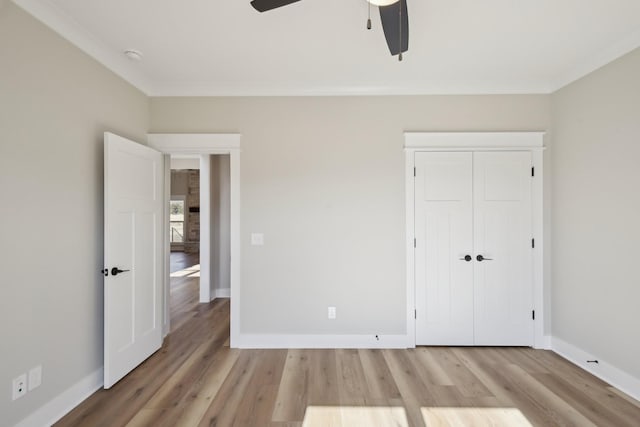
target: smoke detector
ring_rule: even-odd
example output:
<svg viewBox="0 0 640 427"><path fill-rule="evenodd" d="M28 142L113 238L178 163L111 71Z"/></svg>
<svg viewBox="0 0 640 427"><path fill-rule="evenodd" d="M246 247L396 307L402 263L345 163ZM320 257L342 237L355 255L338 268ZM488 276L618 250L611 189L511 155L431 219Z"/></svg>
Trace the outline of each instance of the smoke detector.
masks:
<svg viewBox="0 0 640 427"><path fill-rule="evenodd" d="M129 59L133 61L139 61L141 60L143 56L141 52L137 50L133 49L126 49L128 50L124 50L124 55Z"/></svg>

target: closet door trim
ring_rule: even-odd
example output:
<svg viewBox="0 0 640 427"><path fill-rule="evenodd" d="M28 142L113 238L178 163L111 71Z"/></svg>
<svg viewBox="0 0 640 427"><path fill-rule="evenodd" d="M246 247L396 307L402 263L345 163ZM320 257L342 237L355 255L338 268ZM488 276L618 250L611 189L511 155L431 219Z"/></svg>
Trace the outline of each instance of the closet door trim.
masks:
<svg viewBox="0 0 640 427"><path fill-rule="evenodd" d="M532 170L534 174L532 186L532 211L533 227L532 238L535 242L533 249L533 279L535 316L534 325L534 348L543 349L550 349L550 338L545 333L545 302L548 298L544 291L544 265L543 188L543 157L545 132L406 132L404 136L405 165L406 261L406 290L407 310L406 315L407 347L412 348L416 346L415 293L415 250L414 246L415 232L415 185L414 172L416 151L530 151L532 155Z"/></svg>

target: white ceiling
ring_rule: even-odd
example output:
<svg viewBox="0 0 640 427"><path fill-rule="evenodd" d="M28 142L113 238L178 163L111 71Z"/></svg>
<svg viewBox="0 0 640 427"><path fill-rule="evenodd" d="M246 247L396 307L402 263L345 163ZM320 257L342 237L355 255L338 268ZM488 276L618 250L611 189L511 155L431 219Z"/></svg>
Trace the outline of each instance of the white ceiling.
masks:
<svg viewBox="0 0 640 427"><path fill-rule="evenodd" d="M640 0L407 0L410 22L410 47L402 63L390 55L381 29L378 10L372 6L373 30L366 31L367 5L366 0L306 0L262 14L254 10L246 0L13 0L101 62L149 95L279 95L549 93L640 46ZM123 49L138 49L145 55L141 63L124 58Z"/></svg>

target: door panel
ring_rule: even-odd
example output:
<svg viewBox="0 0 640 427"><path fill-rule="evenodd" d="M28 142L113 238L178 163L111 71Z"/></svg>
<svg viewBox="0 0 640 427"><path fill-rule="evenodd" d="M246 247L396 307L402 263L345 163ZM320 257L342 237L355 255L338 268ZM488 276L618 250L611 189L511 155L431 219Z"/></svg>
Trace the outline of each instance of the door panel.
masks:
<svg viewBox="0 0 640 427"><path fill-rule="evenodd" d="M527 152L475 152L474 157L474 285L474 336L476 345L524 345L529 346L533 344L533 323L531 317L531 310L533 306L532 283L532 262L531 239L532 228L531 205L531 154ZM490 259L479 262L475 259L478 254Z"/></svg>
<svg viewBox="0 0 640 427"><path fill-rule="evenodd" d="M416 344L421 345L473 345L473 263L459 259L472 252L472 153L416 153L415 159L416 173L415 187L416 283Z"/></svg>
<svg viewBox="0 0 640 427"><path fill-rule="evenodd" d="M116 382L157 350L161 345L162 235L162 185L163 159L161 153L113 134L105 133L105 268L109 270L104 282L104 387L109 388ZM128 271L113 275L110 270L114 267Z"/></svg>

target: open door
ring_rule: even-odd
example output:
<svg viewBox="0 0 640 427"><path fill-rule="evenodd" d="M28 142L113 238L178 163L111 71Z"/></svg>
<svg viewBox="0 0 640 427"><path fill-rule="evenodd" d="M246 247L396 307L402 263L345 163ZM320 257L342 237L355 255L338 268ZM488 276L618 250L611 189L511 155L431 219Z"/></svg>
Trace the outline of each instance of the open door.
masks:
<svg viewBox="0 0 640 427"><path fill-rule="evenodd" d="M104 389L109 388L161 347L162 338L163 228L163 157L160 152L110 133L105 133L104 184L104 297Z"/></svg>

